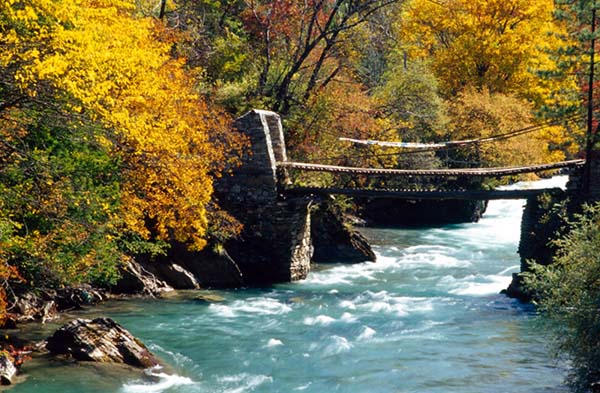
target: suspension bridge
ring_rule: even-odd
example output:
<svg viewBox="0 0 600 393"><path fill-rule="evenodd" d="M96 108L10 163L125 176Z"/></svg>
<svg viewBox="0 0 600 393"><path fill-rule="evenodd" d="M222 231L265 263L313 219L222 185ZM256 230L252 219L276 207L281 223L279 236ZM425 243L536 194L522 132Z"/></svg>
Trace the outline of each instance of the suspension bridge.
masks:
<svg viewBox="0 0 600 393"><path fill-rule="evenodd" d="M469 189L469 184L476 183L482 178L509 176L555 170L570 170L570 183L576 186L570 192L574 192L583 177L581 168L586 165L591 167L590 192L600 198L600 157L587 163L583 160L573 160L547 164L539 164L514 167L446 169L405 169L371 168L297 162L288 159L281 121L276 113L258 110L252 110L236 120L235 128L247 137L250 149L242 157L240 166L232 169L231 174L219 178L214 188L219 204L245 225L240 236L245 247L229 248L229 252L245 276L253 282L263 282L268 277L268 282L289 281L305 278L309 270L312 252L311 223L311 207L316 197L335 194L369 198L389 198L413 200L448 200L465 199L478 200L526 198L534 206L540 193L565 193L560 189L522 190L493 190ZM325 173L331 178L340 180L331 187L301 187L290 182L292 171ZM376 189L369 187L348 187L347 184L425 184L428 189ZM529 233L535 218L533 213L524 216L523 233ZM440 184L468 184L462 189L442 189ZM459 146L465 142L440 144L440 148ZM474 140L467 143L480 143Z"/></svg>
<svg viewBox="0 0 600 393"><path fill-rule="evenodd" d="M334 173L345 173L357 175L365 175L399 177L431 177L474 178L511 176L528 173L537 173L552 170L583 167L585 160L577 159L546 164L512 167L480 168L408 170L404 169L364 168L293 162L277 162L277 168ZM423 189L383 189L361 188L309 187L284 187L283 192L289 194L312 194L317 195L338 194L361 197L393 198L400 199L468 199L481 200L504 199L525 199L543 193L559 193L564 191L559 188L528 190L473 190L457 189L453 190Z"/></svg>
<svg viewBox="0 0 600 393"><path fill-rule="evenodd" d="M345 195L358 197L408 199L412 200L439 199L481 200L504 199L527 199L543 193L561 193L566 192L559 188L552 188L529 190L442 189L436 186L436 179L462 180L500 177L560 170L570 170L571 183L576 185L570 192L576 192L586 160L579 159L550 163L508 167L441 169L399 169L341 166L316 163L297 162L288 160L280 117L276 113L259 110L252 110L237 120L235 127L249 137L251 148L250 154L243 158L242 166L235 170L236 178L231 187L224 187L229 193L240 194L239 199L259 201L288 196L315 195ZM345 175L357 178L417 179L428 178L432 180L427 187L412 189L408 188L338 187L318 187L298 186L291 183L289 174L293 171L327 173L334 176ZM491 139L491 137L464 141L440 143L431 146L416 143L417 151L435 150L485 142ZM590 191L600 196L600 159L591 161L592 173L590 187ZM501 134L494 138L504 139L534 131L543 126L534 126ZM344 140L367 144L396 145L403 148L405 144L390 142L364 141L341 138Z"/></svg>

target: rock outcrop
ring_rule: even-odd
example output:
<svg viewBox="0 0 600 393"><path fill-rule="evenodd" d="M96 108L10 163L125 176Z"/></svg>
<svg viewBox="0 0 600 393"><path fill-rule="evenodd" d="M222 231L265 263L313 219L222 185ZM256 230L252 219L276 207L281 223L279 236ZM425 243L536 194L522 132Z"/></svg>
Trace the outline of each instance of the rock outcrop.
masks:
<svg viewBox="0 0 600 393"><path fill-rule="evenodd" d="M543 196L528 199L524 209L521 224L521 233L518 251L521 263L520 272L513 274L512 282L503 293L510 297L519 299L524 302L532 301L532 296L523 285L523 279L520 273L530 271L532 262L543 265L549 265L553 262L557 248L553 241L561 237L568 228L566 219L571 220L575 214L581 213L584 200L573 196L569 196L565 193L561 195Z"/></svg>
<svg viewBox="0 0 600 393"><path fill-rule="evenodd" d="M79 361L87 361L117 363L121 363L140 368L146 368L158 365L159 361L144 345L119 324L109 318L98 318L93 320L77 319L63 326L47 339L46 349L53 355L65 355Z"/></svg>
<svg viewBox="0 0 600 393"><path fill-rule="evenodd" d="M336 262L351 263L358 263L368 261L376 262L376 256L367 240L356 230L354 230L349 222L345 222L344 217L340 211L332 203L328 201L317 207L313 212L311 218L311 233L314 249L313 262L322 263Z"/></svg>
<svg viewBox="0 0 600 393"><path fill-rule="evenodd" d="M11 310L17 322L23 322L40 321L43 323L50 321L58 317L58 309L55 300L35 294L31 292L29 292L19 296L15 301L13 309Z"/></svg>
<svg viewBox="0 0 600 393"><path fill-rule="evenodd" d="M168 281L166 277L162 276L174 289L191 289L192 287L209 288L237 288L245 286L242 273L236 263L231 257L222 245L219 246L212 244L207 245L203 250L197 252L188 250L183 244L173 244L167 255L157 261L157 264L176 265L180 268L185 270L187 274L193 277L194 281L187 283L179 283ZM185 284L184 288L179 284Z"/></svg>
<svg viewBox="0 0 600 393"><path fill-rule="evenodd" d="M28 292L21 294L12 300L13 306L8 314L3 320L0 328L5 329L12 329L17 328L18 323L37 321L44 323L57 318L59 312L82 308L82 306L95 304L103 300L105 296L101 291L86 284L80 286L46 290L39 290L35 292Z"/></svg>
<svg viewBox="0 0 600 393"><path fill-rule="evenodd" d="M182 259L181 263L191 272L195 275L201 287L206 288L236 288L245 286L243 275L237 263L233 260L224 247L215 246L209 247L195 254L193 258Z"/></svg>
<svg viewBox="0 0 600 393"><path fill-rule="evenodd" d="M96 304L104 300L105 296L100 290L87 284L84 284L76 287L70 287L54 290L44 291L44 296L52 300L56 303L57 309L60 312L69 310L80 309L84 306Z"/></svg>
<svg viewBox="0 0 600 393"><path fill-rule="evenodd" d="M6 353L0 353L0 385L11 385L14 383L14 379L17 374L17 369L15 365L11 356Z"/></svg>
<svg viewBox="0 0 600 393"><path fill-rule="evenodd" d="M163 281L170 287L177 289L198 289L200 286L195 276L189 271L179 264L169 260L165 261L159 260L154 263L144 264L145 269L150 272L156 277Z"/></svg>
<svg viewBox="0 0 600 393"><path fill-rule="evenodd" d="M172 289L166 282L158 278L141 264L131 258L123 264L120 269L121 276L115 285L110 288L111 292L118 294L142 294L151 296L155 296L159 295L163 292Z"/></svg>

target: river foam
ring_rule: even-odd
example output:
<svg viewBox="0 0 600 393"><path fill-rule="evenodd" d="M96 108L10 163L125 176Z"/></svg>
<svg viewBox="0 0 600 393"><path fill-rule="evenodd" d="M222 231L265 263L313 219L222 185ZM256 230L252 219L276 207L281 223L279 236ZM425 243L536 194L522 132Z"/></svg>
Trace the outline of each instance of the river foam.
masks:
<svg viewBox="0 0 600 393"><path fill-rule="evenodd" d="M254 297L244 300L235 301L229 304L220 304L214 303L210 305L208 309L213 313L219 316L227 318L234 318L239 315L246 314L275 315L281 315L289 312L293 309L287 304L283 303L277 299L268 297Z"/></svg>
<svg viewBox="0 0 600 393"><path fill-rule="evenodd" d="M546 353L543 325L537 323L535 311L498 293L519 268L517 249L522 201L491 201L481 222L450 225L432 228L382 229L365 228L364 233L375 245L379 262L323 266L313 270L306 281L275 285L266 289L219 291L222 301L209 305L174 298L163 301L131 300L127 307L117 306L108 313L144 342L175 371L170 376L162 370L153 370L149 379L133 379L129 374L108 377L93 366L37 367L35 363L25 364L29 378L11 389L15 393L46 392L77 393L117 392L126 393L263 393L300 392L386 393L392 392L463 393L567 393L561 384L565 369Z"/></svg>
<svg viewBox="0 0 600 393"><path fill-rule="evenodd" d="M141 380L132 382L124 385L122 389L122 393L158 393L166 391L179 386L190 385L195 383L189 378L174 374L167 374L161 371L162 369L159 365L153 368L145 370L145 373L149 379L157 382L150 382Z"/></svg>
<svg viewBox="0 0 600 393"><path fill-rule="evenodd" d="M239 373L241 374L230 375L219 377L217 380L223 387L222 393L241 393L254 391L259 387L266 384L273 384L273 377L265 375L253 375L246 373Z"/></svg>
<svg viewBox="0 0 600 393"><path fill-rule="evenodd" d="M376 333L377 332L373 329L367 326L366 325L363 329L363 330L357 338L357 341L366 341L374 337Z"/></svg>

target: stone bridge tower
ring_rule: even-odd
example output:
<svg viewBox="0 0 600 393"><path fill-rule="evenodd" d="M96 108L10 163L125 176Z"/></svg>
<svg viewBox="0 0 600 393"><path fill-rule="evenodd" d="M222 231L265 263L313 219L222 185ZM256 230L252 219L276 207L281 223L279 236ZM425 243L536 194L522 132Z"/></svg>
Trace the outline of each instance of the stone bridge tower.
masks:
<svg viewBox="0 0 600 393"><path fill-rule="evenodd" d="M285 172L277 172L276 161L287 161L284 137L280 117L276 113L262 110L252 110L236 120L235 129L249 138L249 148L242 158L242 165L233 169L233 175L221 178L215 186L215 192L221 205L245 226L240 238L226 243L225 248L240 269L245 284L254 286L276 282L286 282L305 278L309 271L312 252L310 232L310 199L301 197L284 199L279 195L278 185L288 180Z"/></svg>
<svg viewBox="0 0 600 393"><path fill-rule="evenodd" d="M584 185L585 167L580 167L570 171L567 187L571 194L583 199L591 201L600 199L600 151L592 151L590 156L589 169L589 183L587 193L584 189Z"/></svg>
<svg viewBox="0 0 600 393"><path fill-rule="evenodd" d="M556 251L556 247L552 245L551 241L556 239L564 225L564 221L557 213L552 211L553 203L565 203L565 212L570 216L581 211L582 203L600 201L600 152L594 150L590 157L590 166L589 189L587 193L583 191L583 181L584 171L582 167L575 169L570 173L566 192L560 195L553 196L551 200L541 200L537 197L528 199L523 212L519 248L519 253L521 261L521 272L531 272L531 261L544 265L552 264ZM523 284L523 279L520 274L514 273L512 282L506 291L507 295L526 301L531 301L531 294L527 293Z"/></svg>
<svg viewBox="0 0 600 393"><path fill-rule="evenodd" d="M592 151L590 155L590 165L589 188L589 195L596 200L600 199L600 151Z"/></svg>

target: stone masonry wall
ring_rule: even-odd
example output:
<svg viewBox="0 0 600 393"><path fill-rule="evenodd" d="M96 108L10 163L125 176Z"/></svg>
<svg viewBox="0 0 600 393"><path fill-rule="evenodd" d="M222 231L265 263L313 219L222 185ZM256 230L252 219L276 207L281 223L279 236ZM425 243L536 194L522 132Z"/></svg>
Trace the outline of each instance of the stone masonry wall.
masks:
<svg viewBox="0 0 600 393"><path fill-rule="evenodd" d="M224 246L230 256L241 270L245 284L252 286L303 279L308 274L312 252L310 232L310 200L305 198L282 199L278 193L278 179L287 179L286 172L277 173L276 162L287 160L284 137L279 115L269 111L252 110L235 121L235 128L250 138L250 150L242 159L242 165L234 170L232 175L220 179L215 186L215 192L222 207L235 217L245 226L239 238L228 241Z"/></svg>
<svg viewBox="0 0 600 393"><path fill-rule="evenodd" d="M249 138L250 148L242 158L242 164L234 170L233 176L227 176L219 180L215 190L220 194L231 204L260 205L275 202L277 195L276 161L274 153L273 146L265 112L253 110L238 118L234 124L235 128Z"/></svg>
<svg viewBox="0 0 600 393"><path fill-rule="evenodd" d="M590 169L590 194L596 197L600 197L600 152L596 151L592 153L592 159Z"/></svg>
<svg viewBox="0 0 600 393"><path fill-rule="evenodd" d="M600 199L600 151L593 151L591 155L590 176L590 187L588 196L595 200ZM578 168L570 173L569 177L568 190L577 190L582 187L583 179L583 168Z"/></svg>

